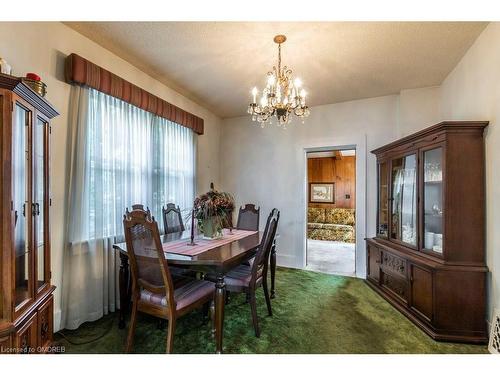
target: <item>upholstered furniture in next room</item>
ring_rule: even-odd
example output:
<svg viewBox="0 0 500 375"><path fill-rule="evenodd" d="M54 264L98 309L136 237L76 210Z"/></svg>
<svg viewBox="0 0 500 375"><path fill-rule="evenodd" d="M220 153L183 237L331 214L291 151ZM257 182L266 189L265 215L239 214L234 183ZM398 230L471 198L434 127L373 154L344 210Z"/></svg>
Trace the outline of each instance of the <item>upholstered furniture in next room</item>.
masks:
<svg viewBox="0 0 500 375"><path fill-rule="evenodd" d="M355 209L339 208L318 208L310 207L308 210L308 215L307 234L309 239L322 240L339 241L353 243L355 242Z"/></svg>

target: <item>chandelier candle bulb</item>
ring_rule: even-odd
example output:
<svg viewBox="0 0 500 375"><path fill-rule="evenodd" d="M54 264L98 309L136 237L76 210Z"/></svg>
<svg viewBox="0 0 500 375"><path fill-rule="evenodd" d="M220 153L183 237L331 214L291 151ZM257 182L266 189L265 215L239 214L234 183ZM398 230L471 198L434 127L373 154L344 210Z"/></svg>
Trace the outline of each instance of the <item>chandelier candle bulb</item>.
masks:
<svg viewBox="0 0 500 375"><path fill-rule="evenodd" d="M255 87L252 89L253 101L252 103L256 103L256 98L258 91L256 87Z"/></svg>
<svg viewBox="0 0 500 375"><path fill-rule="evenodd" d="M302 106L305 106L305 102L306 94L307 94L305 90L303 89L302 88L301 93L300 95L302 99L301 103L302 101Z"/></svg>

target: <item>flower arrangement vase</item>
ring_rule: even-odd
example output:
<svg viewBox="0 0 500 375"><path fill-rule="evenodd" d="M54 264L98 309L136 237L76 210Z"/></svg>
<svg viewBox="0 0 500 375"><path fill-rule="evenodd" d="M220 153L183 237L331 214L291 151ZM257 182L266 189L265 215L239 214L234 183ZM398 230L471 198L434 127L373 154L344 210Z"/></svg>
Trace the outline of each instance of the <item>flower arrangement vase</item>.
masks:
<svg viewBox="0 0 500 375"><path fill-rule="evenodd" d="M206 219L202 219L202 228L204 237L208 239L217 239L222 237L222 229L220 226L220 219L214 216Z"/></svg>

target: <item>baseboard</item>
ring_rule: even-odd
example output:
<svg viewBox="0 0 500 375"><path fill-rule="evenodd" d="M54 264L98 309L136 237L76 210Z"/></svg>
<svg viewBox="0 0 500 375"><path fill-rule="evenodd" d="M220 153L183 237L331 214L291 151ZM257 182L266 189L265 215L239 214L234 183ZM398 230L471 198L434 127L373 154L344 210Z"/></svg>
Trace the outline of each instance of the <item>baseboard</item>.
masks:
<svg viewBox="0 0 500 375"><path fill-rule="evenodd" d="M298 261L296 256L289 255L279 254L279 250L277 253L277 265L280 266L290 268L302 269L301 264L298 264Z"/></svg>

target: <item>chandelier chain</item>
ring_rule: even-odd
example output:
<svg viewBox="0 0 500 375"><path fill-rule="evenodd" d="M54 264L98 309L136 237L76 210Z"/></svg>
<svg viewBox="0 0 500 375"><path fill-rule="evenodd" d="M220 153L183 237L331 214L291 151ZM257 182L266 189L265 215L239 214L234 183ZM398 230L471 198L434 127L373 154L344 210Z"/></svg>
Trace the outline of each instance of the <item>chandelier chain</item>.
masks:
<svg viewBox="0 0 500 375"><path fill-rule="evenodd" d="M281 75L281 43L279 43L278 46L278 74Z"/></svg>

